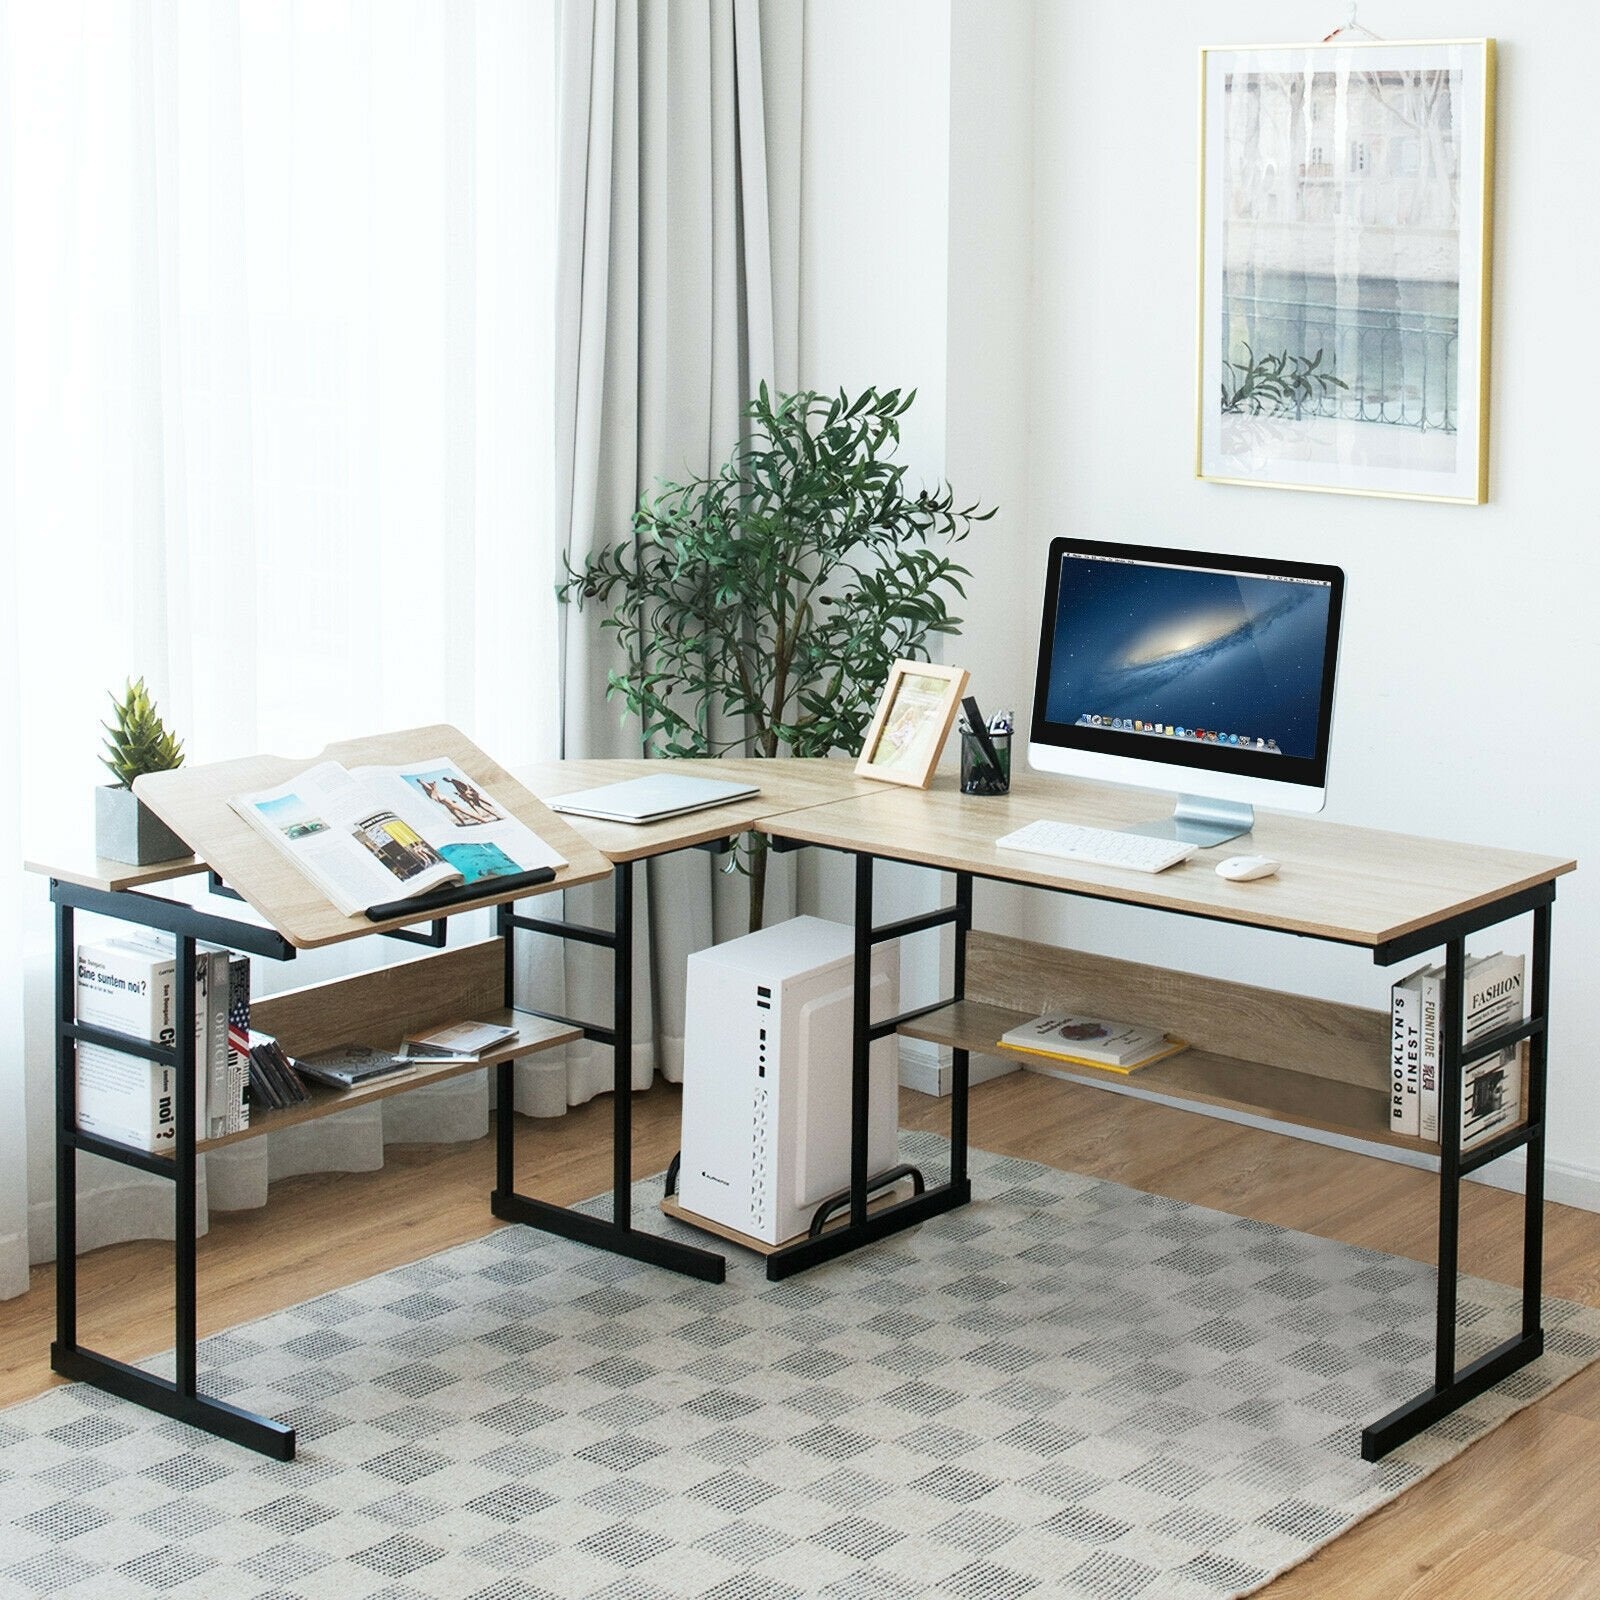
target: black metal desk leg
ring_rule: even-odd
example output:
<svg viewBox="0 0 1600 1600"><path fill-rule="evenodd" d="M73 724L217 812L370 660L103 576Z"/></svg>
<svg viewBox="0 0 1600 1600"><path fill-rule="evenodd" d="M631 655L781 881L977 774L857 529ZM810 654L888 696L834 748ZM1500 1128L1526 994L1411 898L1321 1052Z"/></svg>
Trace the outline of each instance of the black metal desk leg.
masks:
<svg viewBox="0 0 1600 1600"><path fill-rule="evenodd" d="M56 946L56 1251L57 1346L68 1349L76 1345L77 1232L76 1225L76 1148L66 1141L77 1125L76 1094L76 1042L65 1030L75 1020L76 966L73 908L58 901L55 906Z"/></svg>
<svg viewBox="0 0 1600 1600"><path fill-rule="evenodd" d="M876 927L873 918L874 859L865 853L855 853L855 874L852 1019L850 1180L848 1189L828 1198L818 1215L830 1215L848 1200L849 1220L779 1248L767 1257L767 1279L779 1281L967 1203L970 1199L966 1146L968 1066L966 1052L954 1052L949 1182L930 1188L919 1185L911 1197L868 1212L872 1181L868 1173L871 1051L875 1039L893 1034L899 1025L936 1007L925 1007L874 1023L871 1019L872 953L876 944L953 922L957 927L956 998L964 981L966 932L970 929L972 880L969 874L957 874L957 905Z"/></svg>
<svg viewBox="0 0 1600 1600"><path fill-rule="evenodd" d="M634 863L621 861L613 867L614 902L613 1031L613 1221L618 1228L627 1229L631 1226L632 1138L632 1052L634 1033L633 977L634 925Z"/></svg>
<svg viewBox="0 0 1600 1600"><path fill-rule="evenodd" d="M1544 1341L1540 1318L1542 1266L1543 1137L1550 911L1548 903L1534 910L1535 926L1531 1021L1538 1021L1529 1041L1529 1083L1524 1112L1529 1129L1524 1228L1524 1276L1521 1330L1464 1368L1457 1370L1458 1269L1462 1167L1461 1135L1464 1065L1465 934L1446 940L1446 970L1441 1000L1439 1213L1435 1372L1432 1386L1363 1430L1360 1453L1373 1462L1541 1355ZM1476 1151L1471 1166L1482 1164Z"/></svg>
<svg viewBox="0 0 1600 1600"><path fill-rule="evenodd" d="M509 1060L497 1065L495 1072L496 1142L496 1194L511 1194L515 1187L515 1089L514 1062ZM515 1009L515 951L514 902L506 902L496 908L495 930L503 945L503 1004L508 1010Z"/></svg>
<svg viewBox="0 0 1600 1600"><path fill-rule="evenodd" d="M867 1188L871 1031L870 1009L873 943L873 859L863 852L855 857L854 888L854 951L852 1013L850 1187L850 1223L853 1228L861 1228L866 1221L868 1197Z"/></svg>
<svg viewBox="0 0 1600 1600"><path fill-rule="evenodd" d="M192 1397L197 1394L197 1264L196 1256L197 1190L196 1133L197 1129L196 1080L199 1052L195 1040L196 1016L196 951L194 938L186 935L176 938L176 954L174 1023L178 1042L175 1103L176 1109L174 1236L175 1304L175 1382L179 1396Z"/></svg>
<svg viewBox="0 0 1600 1600"><path fill-rule="evenodd" d="M498 1101L504 1109L499 1130L497 1185L490 1199L493 1215L711 1283L725 1280L726 1262L721 1255L631 1227L632 1119L632 1050L635 1016L633 998L635 894L632 862L614 864L614 922L611 932L573 924L505 913L500 925L508 938L519 928L610 949L614 958L612 1027L579 1022L587 1039L608 1045L613 1050L613 1156L612 1217L607 1220L515 1192L511 1133L513 1088L510 1064L500 1067ZM507 957L508 1003L512 973L510 953Z"/></svg>
<svg viewBox="0 0 1600 1600"><path fill-rule="evenodd" d="M95 1138L96 1153L169 1179L174 1185L174 1378L169 1380L79 1345L76 1326L77 1252L75 1161L79 1145L89 1138L77 1126L76 972L73 907L61 885L52 883L56 912L57 1219L57 1337L51 1348L52 1370L278 1460L294 1458L294 1429L197 1392L197 1151L199 1115L196 1026L196 934L180 922L175 932L175 1037L169 1051L175 1074L175 1138L170 1160ZM146 906L139 896L103 896L93 909L128 921L145 922L137 913Z"/></svg>
<svg viewBox="0 0 1600 1600"><path fill-rule="evenodd" d="M1461 1134L1463 1006L1465 978L1465 939L1457 936L1446 944L1446 969L1442 999L1443 1013L1440 1047L1439 1118L1440 1151L1436 1323L1435 1388L1445 1391L1455 1379L1456 1323L1459 1240Z"/></svg>
<svg viewBox="0 0 1600 1600"><path fill-rule="evenodd" d="M968 1181L969 1051L956 1047L952 1052L952 1083L951 1088L949 1182L954 1187L964 1186ZM972 922L973 881L971 873L957 872L955 894L956 915L952 995L957 1002L965 998L967 939Z"/></svg>
<svg viewBox="0 0 1600 1600"><path fill-rule="evenodd" d="M1528 1079L1524 1095L1524 1111L1529 1124L1535 1130L1526 1147L1522 1331L1525 1339L1542 1338L1542 1288L1548 1028L1544 1026L1529 1039L1527 1055ZM1547 904L1536 909L1533 915L1532 980L1529 997L1530 1015L1549 1018L1550 954L1552 906Z"/></svg>

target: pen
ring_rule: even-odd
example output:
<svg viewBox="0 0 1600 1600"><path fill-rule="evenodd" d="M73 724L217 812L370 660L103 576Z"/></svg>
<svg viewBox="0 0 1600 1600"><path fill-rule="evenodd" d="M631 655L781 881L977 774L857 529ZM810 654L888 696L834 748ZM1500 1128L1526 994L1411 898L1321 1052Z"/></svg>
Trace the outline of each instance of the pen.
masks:
<svg viewBox="0 0 1600 1600"><path fill-rule="evenodd" d="M977 742L984 758L997 776L1002 773L999 757L989 736L988 728L974 697L968 696L962 700L962 709L967 721L969 730Z"/></svg>

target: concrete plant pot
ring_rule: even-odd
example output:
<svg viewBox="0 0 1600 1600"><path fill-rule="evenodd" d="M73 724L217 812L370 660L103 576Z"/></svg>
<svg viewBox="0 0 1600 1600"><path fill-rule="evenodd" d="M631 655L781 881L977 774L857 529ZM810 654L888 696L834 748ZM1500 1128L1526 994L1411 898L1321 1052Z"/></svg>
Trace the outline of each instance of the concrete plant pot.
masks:
<svg viewBox="0 0 1600 1600"><path fill-rule="evenodd" d="M97 857L130 865L150 865L190 856L192 852L189 846L140 801L132 791L118 786L100 786L95 791L95 844Z"/></svg>

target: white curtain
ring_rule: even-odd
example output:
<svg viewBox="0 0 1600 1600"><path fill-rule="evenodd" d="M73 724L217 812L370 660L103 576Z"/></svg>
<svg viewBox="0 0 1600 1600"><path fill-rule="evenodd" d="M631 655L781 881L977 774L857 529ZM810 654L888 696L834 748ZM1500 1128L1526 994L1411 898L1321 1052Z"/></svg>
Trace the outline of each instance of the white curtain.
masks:
<svg viewBox="0 0 1600 1600"><path fill-rule="evenodd" d="M632 513L657 480L714 471L739 438L741 408L761 383L793 389L797 368L800 61L803 6L746 0L566 0L562 36L558 279L556 512L558 553L576 565L604 546L629 537ZM743 928L744 885L718 879L714 858L686 852L640 873L634 1084L643 1087L654 1071L681 1077L684 961L690 951ZM639 755L639 726L605 698L606 673L618 658L593 606L562 616L562 752L568 756ZM609 1051L573 1051L561 1089L575 1101L610 1084ZM565 973L568 1002L583 1016L605 1016L609 992L580 954ZM559 1091L537 1061L523 1070L518 1103L532 1109ZM790 873L779 867L768 880L768 921L780 920L791 900ZM604 917L597 897L574 895L582 913Z"/></svg>
<svg viewBox="0 0 1600 1600"><path fill-rule="evenodd" d="M25 1287L24 1234L40 1260L52 1249L49 927L44 882L12 864L85 852L105 690L142 673L198 762L263 750L310 754L331 738L440 720L460 726L508 765L556 753L559 729L552 498L556 6L523 0L121 1L0 0L0 756L15 776L0 797L0 1295ZM485 1127L487 1091L479 1074L423 1103L426 1092L209 1160L212 1203L260 1203L268 1175L316 1167L377 1165L387 1136L467 1137ZM86 1246L170 1229L166 1188L85 1160L81 1234ZM337 951L259 975L274 987L311 981L347 959Z"/></svg>

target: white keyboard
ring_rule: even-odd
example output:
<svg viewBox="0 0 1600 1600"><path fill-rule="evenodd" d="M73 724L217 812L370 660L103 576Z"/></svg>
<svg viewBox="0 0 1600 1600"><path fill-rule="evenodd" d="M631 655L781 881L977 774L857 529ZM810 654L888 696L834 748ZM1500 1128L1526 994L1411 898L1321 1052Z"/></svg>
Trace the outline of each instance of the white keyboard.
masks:
<svg viewBox="0 0 1600 1600"><path fill-rule="evenodd" d="M1082 826L1050 820L1037 820L995 841L998 848L1150 873L1159 872L1194 854L1199 846L1174 840Z"/></svg>

